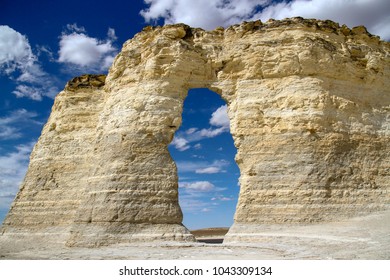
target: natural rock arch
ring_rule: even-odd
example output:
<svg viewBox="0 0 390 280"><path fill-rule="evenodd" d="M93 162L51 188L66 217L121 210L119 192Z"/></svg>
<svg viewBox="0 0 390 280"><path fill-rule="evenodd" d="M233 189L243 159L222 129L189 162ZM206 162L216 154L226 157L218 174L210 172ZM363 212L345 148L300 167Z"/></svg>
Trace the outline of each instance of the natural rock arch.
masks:
<svg viewBox="0 0 390 280"><path fill-rule="evenodd" d="M13 239L24 234L47 237L50 232L58 242L65 242L70 246L96 246L114 243L153 240L195 240L181 224L182 216L177 197L177 172L167 148L180 124L183 101L190 88L205 87L217 92L227 102L232 134L237 150L236 161L240 169L240 195L234 224L227 236L227 241L254 239L260 225L328 221L389 208L390 144L389 111L390 105L389 44L370 34L362 26L351 30L333 22L294 18L281 21L251 22L211 31L191 28L182 24L159 27L148 27L124 44L122 51L116 58L107 76L88 75L73 79L56 98L51 115L33 152L27 174L2 228L3 235Z"/></svg>

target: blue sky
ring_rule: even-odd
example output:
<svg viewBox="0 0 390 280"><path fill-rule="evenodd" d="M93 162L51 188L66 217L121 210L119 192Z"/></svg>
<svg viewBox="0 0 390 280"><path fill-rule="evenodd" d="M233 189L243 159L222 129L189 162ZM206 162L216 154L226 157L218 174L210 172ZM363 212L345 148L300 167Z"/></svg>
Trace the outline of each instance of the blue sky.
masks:
<svg viewBox="0 0 390 280"><path fill-rule="evenodd" d="M6 214L27 169L29 155L49 114L56 94L63 89L67 81L73 77L86 73L106 73L110 64L124 42L132 37L146 25L183 22L192 26L212 29L218 26L226 26L246 20L260 19L264 21L270 18L280 19L293 16L334 20L348 26L365 25L370 32L386 40L390 40L390 0L306 0L280 1L258 0L142 0L81 1L69 0L65 1L43 0L38 1L22 0L0 0L0 223ZM184 224L191 228L215 226L228 226L232 224L239 188L237 184L239 172L234 162L235 149L229 132L224 101L216 94L205 89L195 89L190 91L184 105L183 123L169 149L178 166L179 173L180 201L184 214Z"/></svg>
<svg viewBox="0 0 390 280"><path fill-rule="evenodd" d="M234 161L236 151L231 134L229 132L229 122L226 112L226 104L217 93L204 89L194 89L189 92L184 104L182 125L176 133L173 141L169 147L170 152L178 167L179 183L179 199L184 215L184 224L191 229L206 227L215 227L230 226L233 220L239 189L238 182L239 170Z"/></svg>

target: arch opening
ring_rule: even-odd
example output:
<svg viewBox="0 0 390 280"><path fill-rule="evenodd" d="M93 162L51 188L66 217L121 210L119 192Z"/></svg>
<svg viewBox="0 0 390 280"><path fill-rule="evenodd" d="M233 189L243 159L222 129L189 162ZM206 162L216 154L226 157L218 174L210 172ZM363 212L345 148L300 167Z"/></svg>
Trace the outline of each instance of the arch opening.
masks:
<svg viewBox="0 0 390 280"><path fill-rule="evenodd" d="M227 113L227 104L217 93L205 88L190 89L183 105L182 124L176 132L174 138L168 147L171 155L177 166L179 191L179 203L183 213L183 223L195 236L200 241L214 243L222 243L223 237L233 223L233 219L236 209L239 192L238 180L240 173L239 169L234 160L237 151L230 133L230 125ZM206 236L216 237L211 239L203 238Z"/></svg>

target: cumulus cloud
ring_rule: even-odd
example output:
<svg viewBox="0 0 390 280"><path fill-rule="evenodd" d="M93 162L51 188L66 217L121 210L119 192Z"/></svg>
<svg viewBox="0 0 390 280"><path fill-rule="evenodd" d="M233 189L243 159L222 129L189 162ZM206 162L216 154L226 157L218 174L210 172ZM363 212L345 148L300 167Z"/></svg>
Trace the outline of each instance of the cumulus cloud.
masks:
<svg viewBox="0 0 390 280"><path fill-rule="evenodd" d="M265 0L199 0L195 1L191 0L145 0L144 2L151 6L147 9L143 10L139 13L149 22L163 18L166 24L177 23L182 22L195 27L201 27L207 29L213 29L218 26L227 26L245 20L249 16L254 14L256 10L271 1Z"/></svg>
<svg viewBox="0 0 390 280"><path fill-rule="evenodd" d="M37 58L33 53L32 49L26 36L25 36L8 26L0 26L0 74L5 75L15 81L17 85L15 90L12 92L18 97L27 97L31 99L39 101L44 96L52 98L55 96L58 91L54 80L50 78L48 74L43 70Z"/></svg>
<svg viewBox="0 0 390 280"><path fill-rule="evenodd" d="M67 25L67 31L61 35L59 45L59 57L57 61L79 67L85 70L94 71L105 71L111 64L118 50L112 45L116 39L115 30L111 28L108 29L107 37L105 40L101 40L88 36L84 27L80 27L75 24Z"/></svg>
<svg viewBox="0 0 390 280"><path fill-rule="evenodd" d="M213 29L219 26L227 26L247 20L255 20L259 19L266 21L271 18L278 19L282 19L288 17L300 16L308 18L329 19L351 27L359 25L365 25L370 32L374 34L379 35L386 40L390 40L390 18L389 14L390 6L390 1L386 0L303 0L283 1L257 0L201 0L197 1L187 0L147 0L143 1L150 7L139 12L147 22L163 19L165 24L178 23L182 22L195 27L201 27L208 30Z"/></svg>
<svg viewBox="0 0 390 280"><path fill-rule="evenodd" d="M84 34L80 34L75 33L67 35L63 35L60 42L59 58L59 62L66 62L76 64L81 66L85 66L94 64L101 61L104 56L108 53L112 52L114 48L112 46L110 42L99 42L97 39L89 37Z"/></svg>
<svg viewBox="0 0 390 280"><path fill-rule="evenodd" d="M390 31L388 27L390 26L390 18L389 14L390 8L390 1L386 0L311 0L307 1L293 1L288 3L284 1L280 3L271 5L266 8L261 12L251 18L259 18L264 21L270 18L281 19L288 17L300 16L305 18L330 19L341 24L345 24L350 27L361 25L365 25L370 32L374 34L380 35L383 39L390 40Z"/></svg>
<svg viewBox="0 0 390 280"><path fill-rule="evenodd" d="M177 132L173 140L170 145L174 146L178 151L184 151L190 149L191 147L190 143L200 141L207 138L213 138L226 132L229 132L230 126L229 119L227 113L227 105L223 105L213 112L209 121L211 127L207 128L200 129L196 128L190 128L183 132ZM194 145L195 150L201 148L201 145L202 144L198 143Z"/></svg>
<svg viewBox="0 0 390 280"><path fill-rule="evenodd" d="M33 55L32 50L27 38L18 32L8 26L0 26L0 70L4 72L8 75L17 70L19 70L23 73L29 67L33 65L36 61L36 57Z"/></svg>
<svg viewBox="0 0 390 280"><path fill-rule="evenodd" d="M186 139L190 142L199 141L206 138L212 138L217 136L230 130L230 123L229 118L227 114L227 105L223 105L213 112L209 121L211 128L196 129L198 128L191 128L186 131L187 136Z"/></svg>
<svg viewBox="0 0 390 280"><path fill-rule="evenodd" d="M227 112L227 105L224 105L220 107L214 112L213 112L210 120L210 124L214 126L218 126L223 127L226 129L229 129L230 125L230 123Z"/></svg>

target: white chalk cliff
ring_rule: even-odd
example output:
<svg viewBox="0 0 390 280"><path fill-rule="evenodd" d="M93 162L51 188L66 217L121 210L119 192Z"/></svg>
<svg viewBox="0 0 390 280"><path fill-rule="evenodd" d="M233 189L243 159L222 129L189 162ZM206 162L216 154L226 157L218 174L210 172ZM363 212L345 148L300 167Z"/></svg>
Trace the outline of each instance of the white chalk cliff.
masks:
<svg viewBox="0 0 390 280"><path fill-rule="evenodd" d="M176 167L167 149L181 123L183 103L189 89L204 87L217 92L227 102L232 134L237 151L236 161L240 170L240 191L234 224L227 235L226 242L245 240L256 241L256 233L260 225L311 223L336 220L388 209L390 202L390 44L368 33L364 27L348 28L333 22L293 18L280 21L252 22L206 31L181 24L147 28L125 43L106 76L88 75L73 79L56 98L51 115L32 153L28 172L1 230L2 235L12 240L28 235L47 238L51 237L70 246L97 246L116 243L158 240L194 241L193 237L182 224L182 214L178 201L178 180Z"/></svg>

